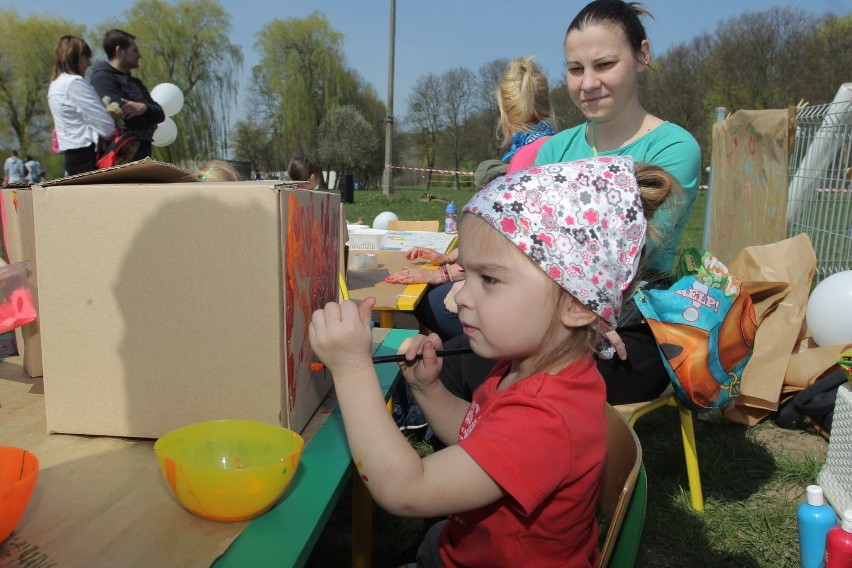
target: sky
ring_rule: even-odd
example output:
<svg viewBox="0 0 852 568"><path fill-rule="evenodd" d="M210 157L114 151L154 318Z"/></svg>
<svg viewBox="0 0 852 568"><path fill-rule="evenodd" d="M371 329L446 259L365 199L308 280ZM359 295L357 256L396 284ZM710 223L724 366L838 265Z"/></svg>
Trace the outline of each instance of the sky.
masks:
<svg viewBox="0 0 852 568"><path fill-rule="evenodd" d="M397 0L396 19L393 109L397 122L404 118L407 98L418 78L429 73L441 74L450 69L464 66L475 72L483 65L495 59L534 55L553 84L563 76L562 42L567 24L586 3L561 0L537 0L528 4L514 0ZM244 58L239 99L231 119L241 119L247 111L246 97L251 68L260 58L253 48L257 33L269 20L307 17L313 11L323 12L333 28L344 35L343 49L348 65L357 71L374 88L379 99L386 102L388 97L388 65L391 0L219 0L232 19L231 42L242 47ZM703 33L713 33L719 23L739 16L746 11L762 11L774 6L790 5L817 16L832 13L843 16L852 12L852 0L644 0L644 5L655 17L644 20L653 51L660 54ZM94 28L107 20L121 21L122 15L136 2L129 0L37 0L20 1L0 0L2 9L14 8L23 16L46 13ZM137 37L142 57L140 67L145 67L145 37ZM85 37L94 50L99 50L100 38ZM518 6L530 6L529 14L519 14Z"/></svg>

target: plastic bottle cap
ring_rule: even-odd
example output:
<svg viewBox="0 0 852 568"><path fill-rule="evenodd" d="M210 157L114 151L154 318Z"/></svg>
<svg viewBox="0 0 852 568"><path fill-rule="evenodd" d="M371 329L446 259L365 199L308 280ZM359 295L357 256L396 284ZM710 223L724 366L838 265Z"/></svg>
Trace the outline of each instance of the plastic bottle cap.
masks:
<svg viewBox="0 0 852 568"><path fill-rule="evenodd" d="M847 509L844 513L842 517L841 526L842 530L848 532L852 532L852 509Z"/></svg>
<svg viewBox="0 0 852 568"><path fill-rule="evenodd" d="M456 206L455 206L453 201L452 201L447 205L446 209L446 213L456 213Z"/></svg>
<svg viewBox="0 0 852 568"><path fill-rule="evenodd" d="M807 501L809 505L816 506L822 506L825 502L822 488L818 485L808 485L806 489L807 493Z"/></svg>

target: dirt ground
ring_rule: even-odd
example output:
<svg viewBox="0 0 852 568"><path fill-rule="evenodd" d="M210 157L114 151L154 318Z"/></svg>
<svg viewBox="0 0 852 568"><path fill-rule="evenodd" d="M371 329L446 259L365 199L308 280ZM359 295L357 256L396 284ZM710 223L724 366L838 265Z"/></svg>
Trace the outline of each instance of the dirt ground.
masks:
<svg viewBox="0 0 852 568"><path fill-rule="evenodd" d="M756 429L753 433L754 438L765 445L774 453L786 453L795 458L811 455L824 461L827 453L828 442L820 436L810 431L798 429L789 430L778 427Z"/></svg>

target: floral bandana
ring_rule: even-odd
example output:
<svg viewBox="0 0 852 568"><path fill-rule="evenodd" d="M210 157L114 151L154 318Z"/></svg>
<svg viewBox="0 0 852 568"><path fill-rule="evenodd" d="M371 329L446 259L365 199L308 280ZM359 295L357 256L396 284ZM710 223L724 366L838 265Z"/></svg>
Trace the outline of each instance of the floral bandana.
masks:
<svg viewBox="0 0 852 568"><path fill-rule="evenodd" d="M464 212L478 215L514 243L558 284L614 328L621 308L623 292L635 277L647 227L641 203L640 192L634 174L634 162L630 156L608 156L532 167L495 179L476 194L464 208Z"/></svg>

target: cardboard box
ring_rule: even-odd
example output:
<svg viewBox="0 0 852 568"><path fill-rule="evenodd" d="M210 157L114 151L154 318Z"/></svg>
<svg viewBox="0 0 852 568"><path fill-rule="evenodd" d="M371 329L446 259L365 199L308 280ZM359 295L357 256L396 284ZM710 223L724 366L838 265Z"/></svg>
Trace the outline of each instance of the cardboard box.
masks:
<svg viewBox="0 0 852 568"><path fill-rule="evenodd" d="M279 423L300 432L332 386L326 371L311 372L307 329L313 309L337 298L339 197L330 193L288 189L271 182L63 185L33 187L32 192L37 260L47 428L51 432L155 438L182 425L205 420L239 418Z"/></svg>
<svg viewBox="0 0 852 568"><path fill-rule="evenodd" d="M28 260L28 279L34 303L38 310L38 282L31 186L24 184L17 184L1 189L0 194L0 218L3 233L4 257L8 263ZM189 171L168 164L147 159L98 171L41 182L41 187L72 184L78 185L117 182L128 183L165 183L198 181ZM17 349L21 356L26 373L31 377L38 377L43 375L40 319L16 329L15 334Z"/></svg>

